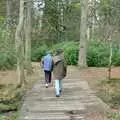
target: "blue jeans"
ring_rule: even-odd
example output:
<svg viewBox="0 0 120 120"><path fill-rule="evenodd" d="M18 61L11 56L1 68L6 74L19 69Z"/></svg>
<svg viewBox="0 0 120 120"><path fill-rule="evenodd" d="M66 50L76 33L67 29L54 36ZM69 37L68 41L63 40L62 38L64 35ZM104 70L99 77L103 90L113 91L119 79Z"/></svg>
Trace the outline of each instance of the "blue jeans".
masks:
<svg viewBox="0 0 120 120"><path fill-rule="evenodd" d="M62 90L62 80L55 80L55 85L56 91L56 95L60 95L60 90Z"/></svg>

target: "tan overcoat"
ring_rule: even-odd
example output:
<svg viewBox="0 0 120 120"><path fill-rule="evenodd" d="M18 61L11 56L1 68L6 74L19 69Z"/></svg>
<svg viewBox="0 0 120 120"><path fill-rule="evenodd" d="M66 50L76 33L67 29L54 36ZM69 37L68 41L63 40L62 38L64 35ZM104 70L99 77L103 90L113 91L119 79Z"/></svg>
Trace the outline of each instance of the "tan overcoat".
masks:
<svg viewBox="0 0 120 120"><path fill-rule="evenodd" d="M54 56L53 59L54 64L53 71L53 72L55 79L60 80L62 80L66 75L67 69L66 71L67 68L65 60L63 55L62 54L60 55Z"/></svg>

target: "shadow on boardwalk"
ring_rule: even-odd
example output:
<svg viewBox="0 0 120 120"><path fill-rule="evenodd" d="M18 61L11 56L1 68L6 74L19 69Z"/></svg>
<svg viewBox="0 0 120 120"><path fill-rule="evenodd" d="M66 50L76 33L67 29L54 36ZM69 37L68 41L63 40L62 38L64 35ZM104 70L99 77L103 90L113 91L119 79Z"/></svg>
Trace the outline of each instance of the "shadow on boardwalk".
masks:
<svg viewBox="0 0 120 120"><path fill-rule="evenodd" d="M105 111L107 110L107 106L98 98L95 95L93 91L89 88L88 84L84 79L85 74L81 75L79 71L76 67L68 67L68 73L66 78L65 78L63 82L63 86L64 90L60 98L56 98L55 96L54 81L53 82L53 86L48 87L50 88L45 88L44 81L43 73L41 73L42 79L36 83L26 96L26 97L21 108L19 116L19 120L105 120L104 115Z"/></svg>

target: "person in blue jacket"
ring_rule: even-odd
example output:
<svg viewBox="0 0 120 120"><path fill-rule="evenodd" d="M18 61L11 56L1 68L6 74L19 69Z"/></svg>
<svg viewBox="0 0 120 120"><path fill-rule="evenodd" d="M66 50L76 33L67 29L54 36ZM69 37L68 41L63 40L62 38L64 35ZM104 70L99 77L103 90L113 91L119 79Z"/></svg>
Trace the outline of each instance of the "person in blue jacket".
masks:
<svg viewBox="0 0 120 120"><path fill-rule="evenodd" d="M51 82L51 75L53 68L53 61L52 57L51 52L47 52L46 56L43 57L42 62L43 70L44 68L45 78L46 88L48 88L48 86Z"/></svg>

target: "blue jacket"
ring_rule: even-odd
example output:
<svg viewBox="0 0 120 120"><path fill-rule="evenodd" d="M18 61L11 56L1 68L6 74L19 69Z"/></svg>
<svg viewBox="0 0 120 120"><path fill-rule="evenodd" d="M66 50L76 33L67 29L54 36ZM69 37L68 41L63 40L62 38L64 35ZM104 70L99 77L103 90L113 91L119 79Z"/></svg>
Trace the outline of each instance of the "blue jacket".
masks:
<svg viewBox="0 0 120 120"><path fill-rule="evenodd" d="M44 70L49 71L53 70L52 69L53 63L52 57L49 53L48 55L44 56L42 60L42 62Z"/></svg>

